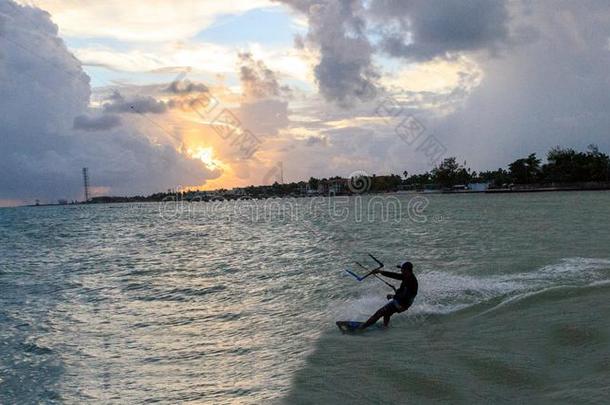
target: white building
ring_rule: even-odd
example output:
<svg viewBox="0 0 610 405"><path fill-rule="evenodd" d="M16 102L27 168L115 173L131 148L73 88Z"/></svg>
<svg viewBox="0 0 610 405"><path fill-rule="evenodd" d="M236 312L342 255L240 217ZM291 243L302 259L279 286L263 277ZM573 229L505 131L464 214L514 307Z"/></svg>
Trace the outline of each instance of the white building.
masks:
<svg viewBox="0 0 610 405"><path fill-rule="evenodd" d="M470 183L467 185L468 189L468 190L473 191L483 192L487 190L489 186L489 183L487 182L485 183Z"/></svg>

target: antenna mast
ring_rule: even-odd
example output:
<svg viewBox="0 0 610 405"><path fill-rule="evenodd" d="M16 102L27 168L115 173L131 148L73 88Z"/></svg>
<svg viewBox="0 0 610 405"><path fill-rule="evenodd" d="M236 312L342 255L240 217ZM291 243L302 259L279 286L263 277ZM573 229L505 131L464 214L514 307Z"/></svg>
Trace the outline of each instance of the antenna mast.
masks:
<svg viewBox="0 0 610 405"><path fill-rule="evenodd" d="M89 202L90 197L89 192L89 181L88 168L83 168L82 170L83 174L84 194L85 199L84 202Z"/></svg>

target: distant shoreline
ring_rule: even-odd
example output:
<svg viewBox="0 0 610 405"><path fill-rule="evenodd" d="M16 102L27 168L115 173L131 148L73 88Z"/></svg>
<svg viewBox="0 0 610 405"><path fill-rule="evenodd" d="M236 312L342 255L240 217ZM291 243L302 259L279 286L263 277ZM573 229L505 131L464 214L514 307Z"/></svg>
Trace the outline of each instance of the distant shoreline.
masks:
<svg viewBox="0 0 610 405"><path fill-rule="evenodd" d="M522 189L513 190L509 189L490 189L485 191L485 193L523 193L542 192L546 192L579 191L609 191L610 187L607 186L598 188L594 187L582 188L562 188L554 187L544 188Z"/></svg>
<svg viewBox="0 0 610 405"><path fill-rule="evenodd" d="M449 190L445 191L441 191L441 193L459 194L460 193L488 193L492 194L497 193L497 194L522 193L554 192L571 191L606 191L610 190L610 183L598 183L596 184L588 184L564 186L531 187L525 186L516 186L512 188L503 188L489 189L482 191L469 190L459 191L453 191Z"/></svg>
<svg viewBox="0 0 610 405"><path fill-rule="evenodd" d="M481 190L403 190L376 192L369 192L361 194L334 194L329 196L346 196L367 195L400 194L513 194L530 193L596 191L610 191L610 184L603 183L583 185L536 187L516 186L512 188L505 188ZM177 201L198 202L230 201L242 199L243 200L261 200L277 198L300 198L327 197L330 195L301 195L285 196L273 195L262 197L240 196L229 195L225 196L212 196L205 199L185 198L179 193L174 194L168 194L160 199L155 199L131 197L95 197L100 200L87 202L77 202L65 204L45 204L16 206L19 207L45 207L85 205L96 205L126 203L151 203L169 201L177 197Z"/></svg>
<svg viewBox="0 0 610 405"><path fill-rule="evenodd" d="M399 192L454 194L486 193L497 194L573 191L595 191L610 190L610 156L600 152L596 145L589 145L586 152L579 152L573 149L557 147L551 149L547 154L547 162L543 164L534 152L509 164L507 170L502 168L492 171L473 171L464 164L460 164L455 156L446 158L430 171L419 174L410 174L406 170L400 175L394 174L378 175L357 171L346 177L337 176L319 179L312 177L307 181L284 182L282 168L276 173L276 181L269 185L238 187L229 190L222 188L209 191L167 189L167 192L157 192L149 195L115 196L101 196L90 198L85 168L85 183L84 201L72 201L68 203L67 199L59 199L56 204L39 204L38 199L35 204L26 206L73 205L115 203L184 201L213 201L330 196L343 196L373 194L383 194Z"/></svg>

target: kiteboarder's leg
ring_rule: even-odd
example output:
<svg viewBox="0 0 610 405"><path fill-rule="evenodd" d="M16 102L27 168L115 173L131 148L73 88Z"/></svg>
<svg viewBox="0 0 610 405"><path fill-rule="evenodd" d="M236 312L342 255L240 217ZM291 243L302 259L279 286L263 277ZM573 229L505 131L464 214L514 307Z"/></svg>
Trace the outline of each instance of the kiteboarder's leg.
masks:
<svg viewBox="0 0 610 405"><path fill-rule="evenodd" d="M396 312L396 308L392 300L387 304L381 308L372 315L360 328L364 329L372 325L378 321L382 317L384 317L384 325L387 326L390 316Z"/></svg>
<svg viewBox="0 0 610 405"><path fill-rule="evenodd" d="M360 326L360 329L364 329L376 323L381 317L385 315L385 306L384 306L374 313L365 323Z"/></svg>
<svg viewBox="0 0 610 405"><path fill-rule="evenodd" d="M383 318L384 327L388 327L389 326L389 322L390 320L391 314L385 314Z"/></svg>
<svg viewBox="0 0 610 405"><path fill-rule="evenodd" d="M393 314L402 312L407 309L403 309L398 302L394 299L393 299L383 308L387 308L386 309L384 317L384 326L387 327L389 326L390 319Z"/></svg>

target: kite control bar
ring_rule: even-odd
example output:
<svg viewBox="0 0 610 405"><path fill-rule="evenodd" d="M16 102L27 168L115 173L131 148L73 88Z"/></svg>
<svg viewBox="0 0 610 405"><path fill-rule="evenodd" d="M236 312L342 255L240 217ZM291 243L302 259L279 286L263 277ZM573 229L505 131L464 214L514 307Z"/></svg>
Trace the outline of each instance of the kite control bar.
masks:
<svg viewBox="0 0 610 405"><path fill-rule="evenodd" d="M382 269L384 266L384 264L372 255L368 254L379 266L372 270L368 269L364 266L358 262L354 262L361 268L370 271L363 276L359 276L355 273L346 268L346 272L354 277L359 281L361 281L371 275L375 276L379 280L390 287L396 292L396 288L392 285L381 278L372 272Z"/></svg>
<svg viewBox="0 0 610 405"><path fill-rule="evenodd" d="M384 267L384 264L376 258L371 254L369 253L368 255L376 262L377 262L379 266L378 269L380 269Z"/></svg>
<svg viewBox="0 0 610 405"><path fill-rule="evenodd" d="M380 277L376 274L372 273L372 271L362 278L366 277L371 274L379 280L385 284L390 287L396 292L396 288L391 284L387 282ZM356 263L357 265L364 269L366 269L363 265L357 262ZM381 269L383 266L383 264L381 264L381 267L379 267L376 269L375 270Z"/></svg>

